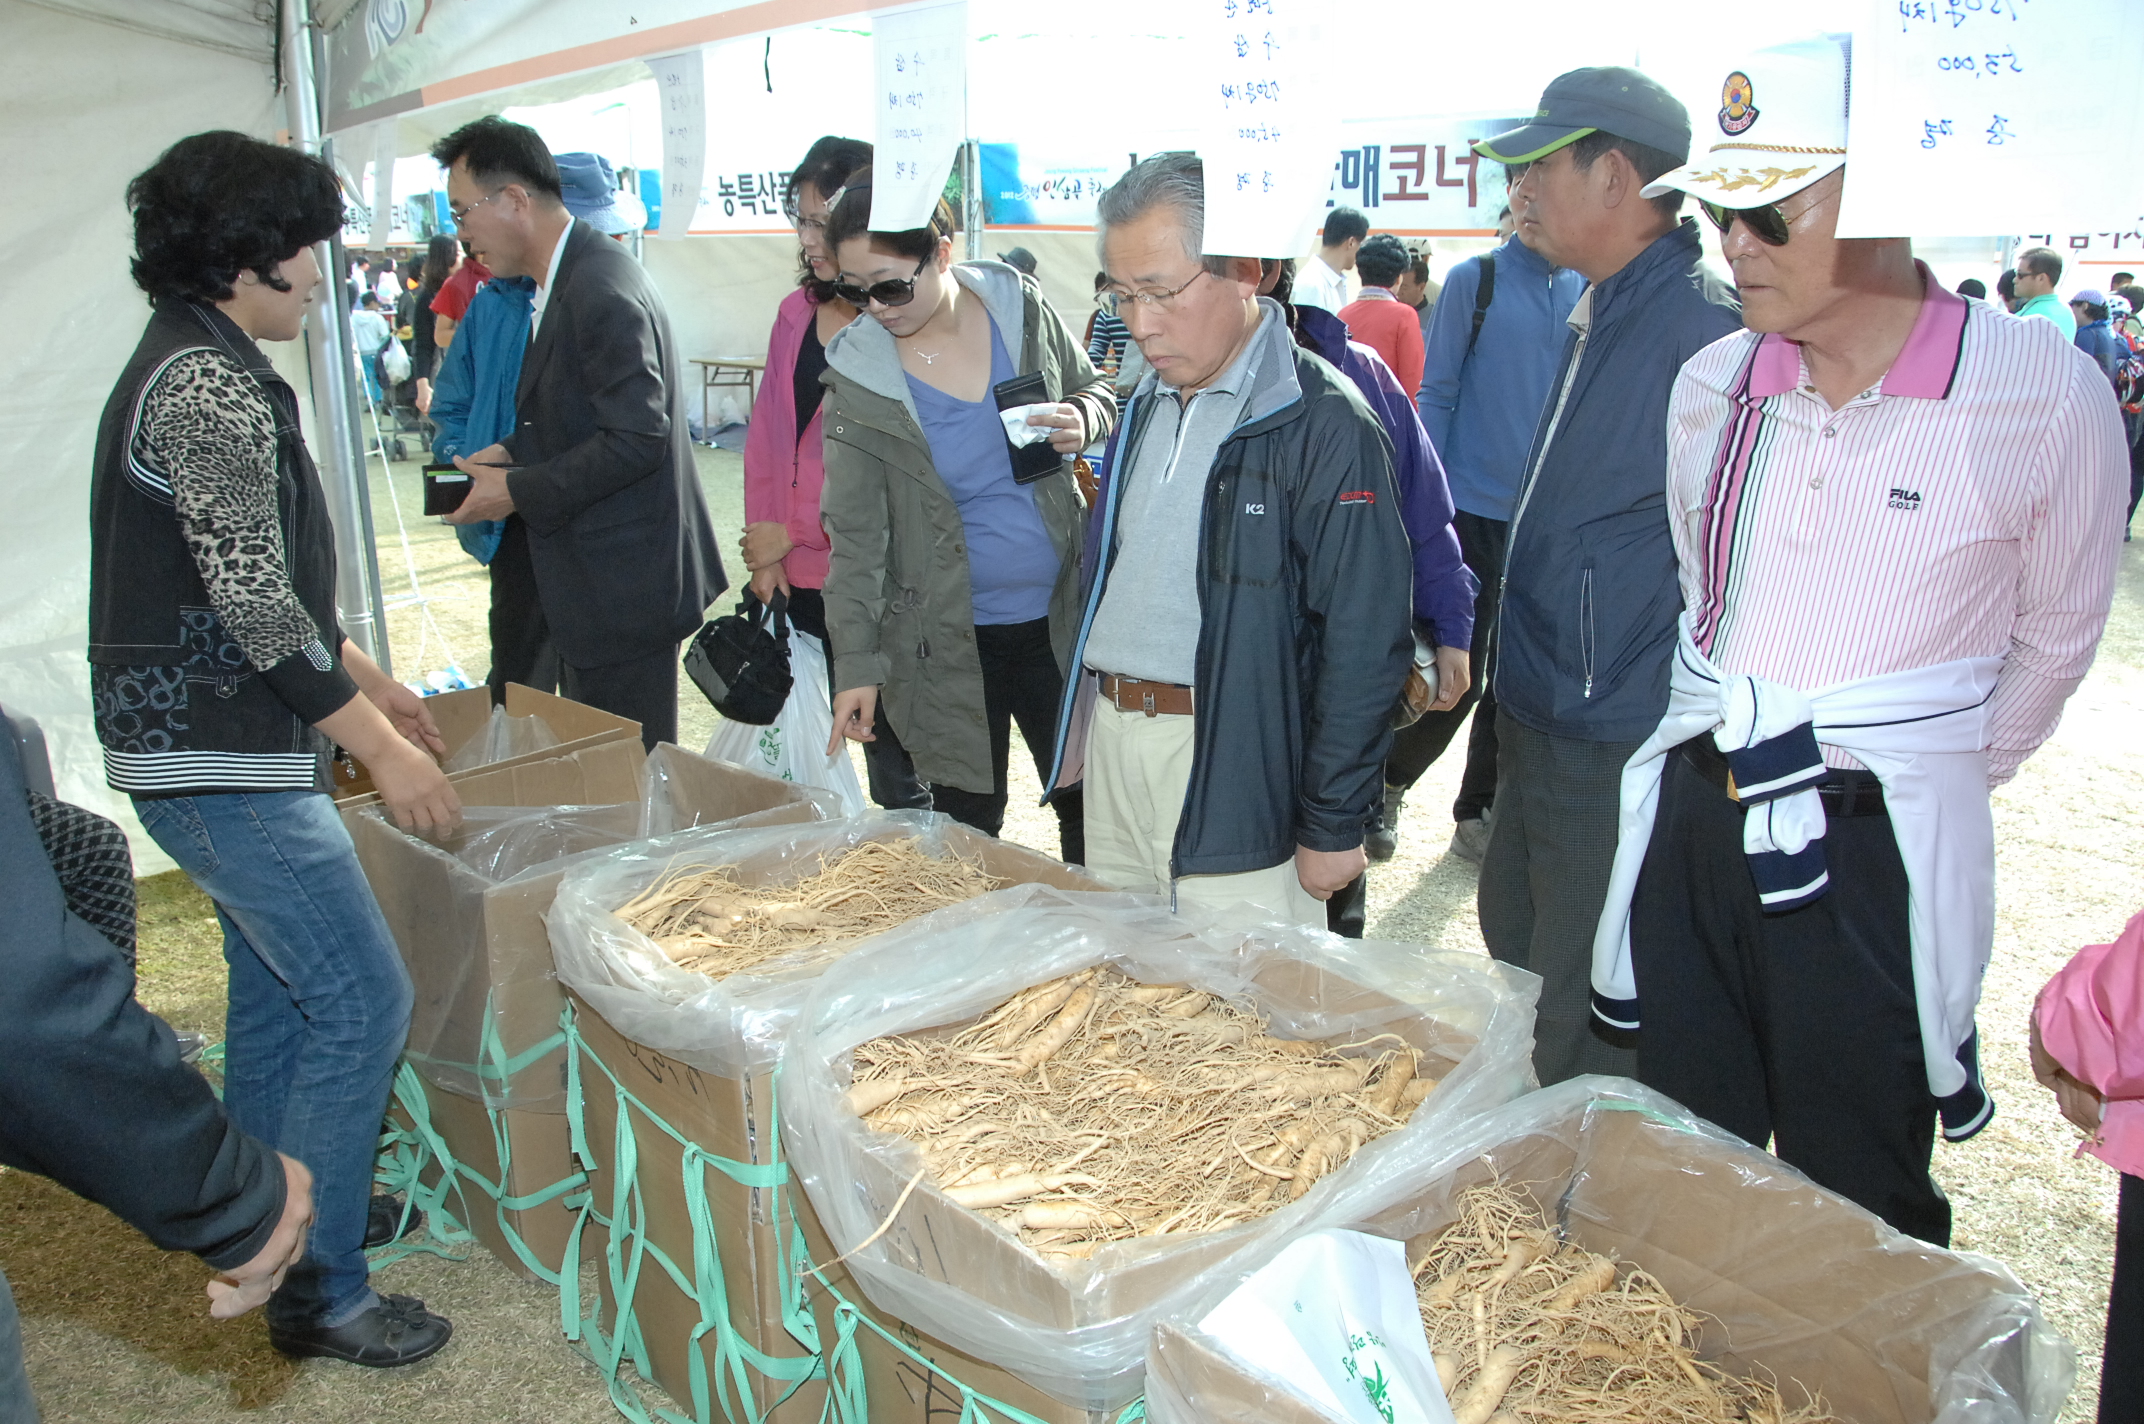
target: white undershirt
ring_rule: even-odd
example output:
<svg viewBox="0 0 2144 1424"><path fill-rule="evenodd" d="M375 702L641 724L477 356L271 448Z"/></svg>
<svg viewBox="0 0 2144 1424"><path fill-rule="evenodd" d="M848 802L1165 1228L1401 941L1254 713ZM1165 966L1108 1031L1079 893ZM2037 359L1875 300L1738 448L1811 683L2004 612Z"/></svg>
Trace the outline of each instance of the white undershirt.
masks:
<svg viewBox="0 0 2144 1424"><path fill-rule="evenodd" d="M531 341L536 337L557 277L560 263L566 242L572 231L571 221L555 241L547 266L546 273L535 292L531 314Z"/></svg>

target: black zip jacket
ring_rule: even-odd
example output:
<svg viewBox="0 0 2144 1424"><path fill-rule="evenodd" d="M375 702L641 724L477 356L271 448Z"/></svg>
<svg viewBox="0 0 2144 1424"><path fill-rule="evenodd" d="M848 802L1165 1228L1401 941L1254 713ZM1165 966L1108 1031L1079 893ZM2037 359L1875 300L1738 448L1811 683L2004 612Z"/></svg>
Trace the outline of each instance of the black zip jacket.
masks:
<svg viewBox="0 0 2144 1424"><path fill-rule="evenodd" d="M219 1271L244 1264L264 1247L284 1208L286 1180L275 1152L234 1128L203 1077L182 1063L171 1030L135 1001L133 967L113 944L65 908L64 893L31 821L18 748L12 737L0 736L0 965L0 1020L7 1025L5 1052L0 1052L0 1163L38 1174L110 1209L163 1249L190 1251Z"/></svg>
<svg viewBox="0 0 2144 1424"><path fill-rule="evenodd" d="M1197 651L1193 768L1172 854L1174 875L1242 873L1270 868L1291 859L1298 845L1323 852L1354 849L1380 799L1391 712L1411 664L1411 548L1401 516L1389 440L1352 382L1318 356L1295 346L1281 325L1275 347L1259 362L1241 420L1216 453L1201 513L1197 576L1202 616ZM1118 465L1128 466L1154 400L1163 399L1151 374L1134 396L1103 466L1083 557L1082 613L1048 786L1062 788L1080 780L1098 679L1082 665L1086 641L1115 557Z"/></svg>

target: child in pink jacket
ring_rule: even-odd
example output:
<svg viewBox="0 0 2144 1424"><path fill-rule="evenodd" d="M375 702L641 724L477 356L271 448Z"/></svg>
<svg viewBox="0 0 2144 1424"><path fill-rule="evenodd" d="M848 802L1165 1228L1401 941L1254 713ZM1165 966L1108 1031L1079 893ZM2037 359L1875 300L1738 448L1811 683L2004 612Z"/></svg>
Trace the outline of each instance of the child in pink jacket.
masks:
<svg viewBox="0 0 2144 1424"><path fill-rule="evenodd" d="M2085 947L2040 991L2033 1018L2030 1049L2036 1078L2055 1091L2064 1115L2087 1136L2078 1154L2091 1153L2121 1173L2115 1257L2104 1353L2098 1418L2101 1424L2144 1420L2144 913L2137 915L2112 944Z"/></svg>

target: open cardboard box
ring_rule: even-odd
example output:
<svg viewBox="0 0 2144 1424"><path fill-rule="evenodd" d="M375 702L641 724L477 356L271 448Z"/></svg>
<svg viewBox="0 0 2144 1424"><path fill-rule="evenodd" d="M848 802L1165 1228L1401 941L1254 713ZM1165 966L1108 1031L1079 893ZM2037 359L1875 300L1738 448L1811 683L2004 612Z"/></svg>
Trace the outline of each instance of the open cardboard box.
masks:
<svg viewBox="0 0 2144 1424"><path fill-rule="evenodd" d="M647 1111L623 1103L637 1153L638 1229L646 1242L690 1274L698 1247L721 1271L720 1308L739 1339L767 1355L804 1364L816 1353L808 1338L833 1339L814 1309L800 1339L785 1321L785 1283L792 1321L800 1313L793 1291L795 1230L787 1208L804 1200L794 1184L780 1189L739 1183L717 1166L702 1161L693 1169L704 1193L711 1232L697 1244L685 1187L685 1147L647 1117L650 1112L692 1145L695 1153L759 1167L778 1161L776 1106L780 1085L771 1048L705 1043L668 1052L627 1037L573 983L570 991L581 1041L601 1066L583 1061L579 1072L592 1201L606 1216L614 1210L620 1088ZM629 1300L653 1379L689 1409L692 1351L700 1351L710 1380L720 1377L721 1331L710 1330L695 1343L702 1307L650 1258L631 1276L634 1231L614 1229L600 1279L606 1328L615 1328L625 1281L633 1279ZM944 818L878 817L867 839L908 835L927 823L948 849L981 861L992 875L1012 882L1083 891L1099 888L1086 874L1029 849L980 835ZM753 1408L770 1420L818 1421L825 1398L824 1384L807 1384L776 1407L790 1383L747 1369L756 1384ZM606 984L590 996L614 1006L634 1003L617 984ZM763 876L777 880L802 868L788 858ZM1014 1398L1047 1401L1007 1378ZM760 875L747 855L743 879ZM764 1008L761 1027L784 1011ZM803 992L791 992L784 1001L800 1006ZM566 929L554 916L554 936ZM850 1282L845 1293L862 1299Z"/></svg>
<svg viewBox="0 0 2144 1424"><path fill-rule="evenodd" d="M822 980L791 1042L781 1112L784 1150L808 1197L793 1208L817 1262L848 1252L838 1293L918 1353L941 1362L954 1380L1051 1421L1110 1420L1141 1394L1147 1336L1155 1323L1211 1282L1255 1269L1332 1203L1367 1199L1413 1145L1441 1143L1530 1083L1532 1003L1539 981L1479 957L1391 943L1342 941L1318 932L1168 913L1156 900L1128 896L1048 897L1035 894L1025 906L924 945L883 940ZM871 1131L844 1107L853 1048L885 1034L954 1034L1022 989L1103 962L1145 983L1185 983L1265 1013L1275 1035L1361 1045L1399 1038L1418 1051L1421 1075L1441 1083L1404 1126L1367 1145L1303 1197L1246 1223L1211 1232L1109 1243L1087 1261L1047 1262L994 1220L955 1203L919 1172L921 1153L908 1139ZM932 1419L956 1386L916 1387L923 1366L877 1331L857 1330L849 1360L833 1354L837 1400L851 1398L860 1372L873 1422ZM845 1323L838 1302L813 1292L822 1343L835 1339Z"/></svg>
<svg viewBox="0 0 2144 1424"><path fill-rule="evenodd" d="M504 709L512 717L538 716L558 739L556 745L491 764L449 774L458 789L467 780L504 769L551 761L619 740L640 741L640 724L568 699L515 684L506 685ZM486 731L493 708L489 688L480 687L429 696L423 701L439 728L450 760L467 742ZM334 798L340 806L374 804L377 791L361 760L338 757L332 764ZM464 801L473 804L574 804L563 801L474 802L464 793Z"/></svg>
<svg viewBox="0 0 2144 1424"><path fill-rule="evenodd" d="M1682 1304L1705 1318L1698 1353L1736 1373L1768 1372L1792 1409L1813 1389L1832 1413L1855 1424L2035 1424L2053 1419L2069 1389L2069 1348L2045 1325L2029 1295L2005 1267L1987 1258L1943 1250L1894 1232L1870 1213L1812 1183L1777 1159L1706 1124L1669 1100L1624 1079L1587 1077L1537 1092L1485 1117L1424 1167L1415 1185L1356 1219L1333 1215L1317 1222L1408 1240L1412 1260L1454 1219L1460 1194L1494 1177L1524 1194L1576 1244L1647 1270ZM1194 1324L1226 1294L1223 1281L1192 1308L1157 1327L1148 1350L1148 1417L1157 1424L1226 1419L1242 1424L1333 1424L1326 1413L1199 1333Z"/></svg>
<svg viewBox="0 0 2144 1424"><path fill-rule="evenodd" d="M645 781L664 788L659 802L642 803L641 744L633 737L526 765L485 768L461 783L468 823L441 843L400 831L375 807L350 809L344 814L364 868L412 979L415 996L406 1054L425 1081L434 1127L455 1157L497 1182L498 1146L487 1109L498 1112L512 1155L508 1195L527 1195L575 1171L566 1144L566 1062L558 1027L563 1002L543 918L567 869L647 831L745 819L757 824L806 823L823 815L822 803L805 788L664 744L647 763ZM572 1214L552 1202L513 1213L522 1234L555 1269ZM469 1223L509 1267L524 1268L499 1235L495 1208L473 1185L463 1192L478 1218ZM491 807L561 807L553 814L508 821Z"/></svg>

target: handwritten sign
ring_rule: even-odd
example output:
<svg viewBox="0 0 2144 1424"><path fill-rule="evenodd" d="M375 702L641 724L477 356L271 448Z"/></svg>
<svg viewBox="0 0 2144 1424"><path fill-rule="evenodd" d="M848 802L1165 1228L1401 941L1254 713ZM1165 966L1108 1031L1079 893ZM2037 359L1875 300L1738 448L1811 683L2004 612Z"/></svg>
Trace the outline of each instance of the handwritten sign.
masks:
<svg viewBox="0 0 2144 1424"><path fill-rule="evenodd" d="M2135 228L2144 210L2140 187L2121 173L2117 156L2135 152L2144 115L2143 87L2109 64L2109 44L2134 25L2133 0L1870 0L1870 11L1855 32L1848 168L1839 229L1840 236L1953 236L2020 233L2028 227Z"/></svg>
<svg viewBox="0 0 2144 1424"><path fill-rule="evenodd" d="M966 131L966 0L949 3L873 14L876 67L875 104L876 109L871 224L874 231L906 231L926 226Z"/></svg>
<svg viewBox="0 0 2144 1424"><path fill-rule="evenodd" d="M663 157L660 224L653 236L678 241L686 236L701 202L707 143L705 103L706 85L705 57L700 50L645 59L656 81L662 125Z"/></svg>
<svg viewBox="0 0 2144 1424"><path fill-rule="evenodd" d="M1306 248L1325 206L1336 134L1328 78L1332 66L1326 20L1339 13L1308 0L1199 0L1187 21L1207 87L1198 95L1197 148L1205 169L1205 250L1209 255L1290 256Z"/></svg>

